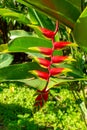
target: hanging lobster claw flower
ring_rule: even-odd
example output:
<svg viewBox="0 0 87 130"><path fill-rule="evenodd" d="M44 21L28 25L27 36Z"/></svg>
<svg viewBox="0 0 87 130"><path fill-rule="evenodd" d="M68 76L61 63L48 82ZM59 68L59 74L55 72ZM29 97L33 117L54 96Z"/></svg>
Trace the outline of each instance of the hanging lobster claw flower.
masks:
<svg viewBox="0 0 87 130"><path fill-rule="evenodd" d="M54 38L55 34L53 31L43 28L40 28L40 29L44 36L46 36L48 38Z"/></svg>
<svg viewBox="0 0 87 130"><path fill-rule="evenodd" d="M39 27L41 28L40 29L44 36L47 36L45 37L53 39L55 36L58 30L58 21L56 21L56 26L55 31L52 31L48 29L44 28Z"/></svg>
<svg viewBox="0 0 87 130"><path fill-rule="evenodd" d="M52 59L52 63L59 63L65 61L66 58L67 60L68 56L53 56Z"/></svg>
<svg viewBox="0 0 87 130"><path fill-rule="evenodd" d="M77 46L75 47L79 46L75 43L73 43L65 41L61 41L59 42L54 42L54 49L61 49L67 46L71 46L74 47Z"/></svg>
<svg viewBox="0 0 87 130"><path fill-rule="evenodd" d="M50 73L51 77L52 76L59 74L64 73L64 74L68 72L71 72L73 70L66 68L51 68Z"/></svg>
<svg viewBox="0 0 87 130"><path fill-rule="evenodd" d="M50 56L52 53L52 49L51 48L39 47L29 47L31 48L27 48L30 50L39 52L45 55Z"/></svg>
<svg viewBox="0 0 87 130"><path fill-rule="evenodd" d="M52 59L52 63L60 63L66 61L70 61L68 62L75 61L75 59L74 59L70 56L53 56Z"/></svg>
<svg viewBox="0 0 87 130"><path fill-rule="evenodd" d="M49 78L49 74L46 72L41 71L37 70L28 71L31 73L34 75L35 75L43 79L47 80Z"/></svg>
<svg viewBox="0 0 87 130"><path fill-rule="evenodd" d="M39 89L37 92L39 93L35 100L35 102L34 106L38 107L42 107L44 104L48 99L49 89L47 90L46 88L41 91Z"/></svg>
<svg viewBox="0 0 87 130"><path fill-rule="evenodd" d="M57 49L61 49L65 47L70 44L71 44L71 42L61 41L59 42L54 42L54 48Z"/></svg>
<svg viewBox="0 0 87 130"><path fill-rule="evenodd" d="M50 61L43 58L40 58L34 57L35 61L37 61L42 67L46 67L46 68L50 65Z"/></svg>

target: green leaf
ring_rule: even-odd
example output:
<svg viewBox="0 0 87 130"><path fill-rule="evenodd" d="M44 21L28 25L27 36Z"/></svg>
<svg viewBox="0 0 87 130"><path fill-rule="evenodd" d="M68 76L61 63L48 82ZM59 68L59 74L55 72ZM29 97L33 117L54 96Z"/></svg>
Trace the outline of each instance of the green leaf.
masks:
<svg viewBox="0 0 87 130"><path fill-rule="evenodd" d="M8 51L11 52L29 52L29 48L32 47L40 47L38 46L45 47L52 47L52 45L51 41L37 37L32 37L28 36L30 37L21 37L11 40L8 45Z"/></svg>
<svg viewBox="0 0 87 130"><path fill-rule="evenodd" d="M34 78L36 77L30 73L28 72L31 70L37 70L42 69L43 70L37 63L33 62L29 62L29 63L18 64L12 65L2 68L0 68L0 81L8 81L15 80L13 81L24 79L29 79L33 77Z"/></svg>
<svg viewBox="0 0 87 130"><path fill-rule="evenodd" d="M74 31L74 36L77 43L81 46L87 47L87 7L86 7L78 19L75 26ZM85 47L85 49L86 49L86 48Z"/></svg>
<svg viewBox="0 0 87 130"><path fill-rule="evenodd" d="M35 9L29 8L29 12L28 13L30 20L32 24L46 28L50 29L51 30L55 30L55 26L52 21L52 20L47 17L47 16L43 14L43 16L39 11L38 13Z"/></svg>
<svg viewBox="0 0 87 130"><path fill-rule="evenodd" d="M27 37L31 36L35 36L36 35L29 32L27 32L23 30L11 30L9 34L10 39L14 39L20 37L22 37L27 36L25 37L29 36Z"/></svg>
<svg viewBox="0 0 87 130"><path fill-rule="evenodd" d="M19 81L24 83L30 86L38 89L41 90L45 87L46 83L46 81L41 79L35 79L27 80L29 79L25 79L23 80L19 80ZM55 78L50 78L50 83L49 81L48 87L49 89L55 86L55 85L59 85L58 84L63 82L67 82L67 80L63 79L57 79L59 78L53 79Z"/></svg>
<svg viewBox="0 0 87 130"><path fill-rule="evenodd" d="M31 8L28 8L28 15L27 15L32 24L37 25L39 25L38 17L35 10Z"/></svg>
<svg viewBox="0 0 87 130"><path fill-rule="evenodd" d="M6 67L6 66L10 65L13 59L13 56L9 54L1 54L0 57L0 68Z"/></svg>
<svg viewBox="0 0 87 130"><path fill-rule="evenodd" d="M43 27L54 31L55 30L55 26L51 19L45 15L43 13L43 15L39 12L37 12L34 8L30 8L28 5L29 10L28 8L28 12L27 16L31 22L31 24L34 24L32 25L28 25L33 28L39 37L44 37L41 32L39 28L39 27ZM26 4L25 3L25 5L26 5Z"/></svg>
<svg viewBox="0 0 87 130"><path fill-rule="evenodd" d="M39 70L43 70L43 68L41 68L38 64L34 62L30 62L30 63L17 64L8 66L9 67L0 68L0 82L13 81L13 82L15 81L22 82L30 86L30 87L34 87L34 88L42 90L45 86L46 85L46 81L42 79L36 77L30 73L28 72L31 70L37 70L35 69ZM60 77L58 78L50 78L50 81L48 85L48 89L49 88L55 87L54 86L59 84L62 83L67 82L71 82L83 80L83 81L87 80L87 77L80 78L76 78L70 79L69 77L64 79L65 78L60 78Z"/></svg>
<svg viewBox="0 0 87 130"><path fill-rule="evenodd" d="M72 0L70 3L70 0L65 1L67 0L37 0L39 1L34 0L30 1L32 0L16 0L19 2L29 7L33 7L41 12L47 14L45 15L51 16L54 20L54 18L59 20L60 21L64 24L70 27L71 28L73 28L75 23L78 18L80 14L80 7L77 6L80 6L81 2L82 1L78 1L79 4L77 4L77 0Z"/></svg>
<svg viewBox="0 0 87 130"><path fill-rule="evenodd" d="M30 79L26 79L22 80L19 80L19 81L24 83L30 86L31 87L41 90L45 87L46 83L46 81L41 79L34 79L28 80Z"/></svg>
<svg viewBox="0 0 87 130"><path fill-rule="evenodd" d="M87 77L79 78L74 78L72 79L71 77L65 78L63 77L59 78L61 77L57 78L51 78L51 80L48 85L49 88L52 88L53 86L57 86L62 83L72 82L79 81L87 81Z"/></svg>
<svg viewBox="0 0 87 130"><path fill-rule="evenodd" d="M27 16L21 13L19 13L15 11L5 8L0 8L0 15L4 17L8 17L13 18L25 24L29 24L30 23L28 18L26 17Z"/></svg>

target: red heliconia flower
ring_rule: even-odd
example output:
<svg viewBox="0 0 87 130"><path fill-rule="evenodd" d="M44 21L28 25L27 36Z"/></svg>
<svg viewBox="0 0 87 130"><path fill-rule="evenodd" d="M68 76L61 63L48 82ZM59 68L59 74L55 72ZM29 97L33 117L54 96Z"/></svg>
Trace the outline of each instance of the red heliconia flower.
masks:
<svg viewBox="0 0 87 130"><path fill-rule="evenodd" d="M27 49L34 51L39 52L45 55L50 56L51 56L52 52L52 48L39 47L30 47Z"/></svg>
<svg viewBox="0 0 87 130"><path fill-rule="evenodd" d="M38 48L41 53L46 55L49 56L52 54L52 49L50 48L38 47Z"/></svg>
<svg viewBox="0 0 87 130"><path fill-rule="evenodd" d="M40 64L45 67L48 67L50 65L50 61L43 58L35 58L36 61Z"/></svg>
<svg viewBox="0 0 87 130"><path fill-rule="evenodd" d="M51 68L50 73L51 77L52 76L62 73L62 70L63 72L64 68Z"/></svg>
<svg viewBox="0 0 87 130"><path fill-rule="evenodd" d="M41 28L40 29L44 36L47 36L45 37L53 39L58 30L58 21L56 21L56 26L55 31L52 31L48 29L44 28L39 27Z"/></svg>
<svg viewBox="0 0 87 130"><path fill-rule="evenodd" d="M35 104L36 108L38 105L38 107L42 107L44 104L48 99L49 89L47 90L45 89L47 88L43 89L41 92L40 90L36 91L40 94L36 97L35 102L34 106Z"/></svg>
<svg viewBox="0 0 87 130"><path fill-rule="evenodd" d="M44 35L45 36L48 38L54 38L55 34L53 31L43 28L40 28L40 29Z"/></svg>
<svg viewBox="0 0 87 130"><path fill-rule="evenodd" d="M70 42L65 41L61 41L59 42L54 42L54 49L61 49L69 45L70 44L72 43Z"/></svg>
<svg viewBox="0 0 87 130"><path fill-rule="evenodd" d="M68 68L51 68L50 72L50 76L52 76L63 73L66 74L67 72L71 72L72 70Z"/></svg>
<svg viewBox="0 0 87 130"><path fill-rule="evenodd" d="M67 56L53 56L52 59L52 63L58 63L62 62L69 57Z"/></svg>
<svg viewBox="0 0 87 130"><path fill-rule="evenodd" d="M33 70L32 72L31 70L31 73L43 79L47 80L49 78L49 74L46 72L41 71L37 70Z"/></svg>

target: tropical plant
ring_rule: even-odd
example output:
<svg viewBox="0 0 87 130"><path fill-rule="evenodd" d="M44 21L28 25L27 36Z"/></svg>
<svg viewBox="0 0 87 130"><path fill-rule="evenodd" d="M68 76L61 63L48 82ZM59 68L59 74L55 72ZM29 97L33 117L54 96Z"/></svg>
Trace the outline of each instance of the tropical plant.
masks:
<svg viewBox="0 0 87 130"><path fill-rule="evenodd" d="M30 29L31 27L31 31L27 32L24 30L10 30L9 32L9 36L10 40L8 39L6 44L1 44L0 47L1 60L0 67L0 82L11 81L17 81L26 83L26 84L37 89L38 95L36 98L35 106L43 106L43 104L48 98L49 89L63 82L69 82L71 86L72 91L74 92L74 96L79 98L78 91L78 89L82 90L84 99L84 103L81 107L81 103L78 103L83 111L83 107L86 107L86 101L84 89L85 89L86 82L87 78L86 73L86 68L87 68L85 64L86 59L85 56L87 38L86 37L87 25L86 27L87 19L87 8L85 8L86 1L82 0L83 1L74 0L68 1L70 0L49 0L51 1L40 0L34 1L36 0L29 1L31 0L17 0L13 2L9 1L8 4L4 2L4 4L0 3L0 14L6 21L8 23L13 22L11 23L15 25L17 21L20 24L26 25ZM22 63L18 64L11 64L13 57L9 54L6 53L16 53L18 52L22 53L24 52L29 58L29 62ZM55 27L55 19L58 19L59 23L59 28L58 30L58 25L56 22L56 30ZM6 64L2 66L3 61L7 56L7 62ZM65 71L70 71L64 75L62 72L67 72ZM77 47L77 43L78 44L82 47L81 48ZM65 46L67 46L67 51L66 53L65 50ZM73 89L73 84L77 86ZM75 61L71 64L70 60ZM8 64L8 58L9 58L10 56L10 60ZM67 55L69 56L64 56L63 53ZM56 74L62 74L57 76L56 75ZM86 113L83 114L86 116ZM83 51L80 49L84 49ZM70 53L68 53L69 50ZM10 5L12 4L13 6ZM84 34L85 31L85 36ZM59 40L62 39L61 41ZM76 87L79 86L78 88Z"/></svg>

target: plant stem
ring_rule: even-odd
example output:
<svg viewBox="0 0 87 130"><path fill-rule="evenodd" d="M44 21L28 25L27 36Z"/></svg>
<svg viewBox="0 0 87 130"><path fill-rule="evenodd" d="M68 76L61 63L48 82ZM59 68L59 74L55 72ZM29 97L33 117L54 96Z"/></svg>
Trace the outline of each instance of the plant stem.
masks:
<svg viewBox="0 0 87 130"><path fill-rule="evenodd" d="M48 68L49 77L48 78L45 88L46 89L48 85L50 78L51 75L50 74L51 67L52 63L52 59L54 51L54 43L55 35L51 40L52 42L52 53L50 57L50 64ZM56 34L58 30L58 21L56 21L56 27L54 32L55 34L56 36Z"/></svg>

